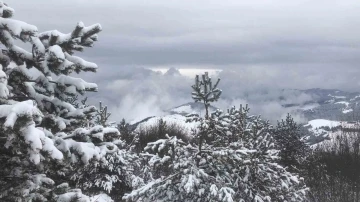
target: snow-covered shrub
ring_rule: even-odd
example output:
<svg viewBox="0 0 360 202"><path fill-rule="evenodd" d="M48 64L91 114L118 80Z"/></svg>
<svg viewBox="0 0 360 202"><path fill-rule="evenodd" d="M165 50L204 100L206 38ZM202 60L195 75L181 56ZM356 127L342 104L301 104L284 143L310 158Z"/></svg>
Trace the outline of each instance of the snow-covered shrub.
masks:
<svg viewBox="0 0 360 202"><path fill-rule="evenodd" d="M162 119L157 120L154 124L137 127L134 132L132 132L135 136L131 137L133 138L130 143L130 144L134 145L134 147L135 151L139 153L142 152L147 145L149 143L157 140L166 138L166 135L175 136L179 139L184 140L182 141L188 142L190 139L185 128L179 124L165 121Z"/></svg>
<svg viewBox="0 0 360 202"><path fill-rule="evenodd" d="M196 142L192 143L185 143L175 137L170 137L148 144L144 153L140 154L147 163L143 170L142 183L134 190L123 197L128 201L227 201L257 201L305 201L307 189L302 178L289 172L285 168L278 164L278 150L276 150L272 136L272 126L258 117L249 115L247 107L233 108L224 113L219 110L213 113L206 114L205 117L191 116L192 120L200 121ZM217 88L211 85L211 79L204 75L202 83L197 79L194 87L198 86L193 94L196 101L202 101L205 105L211 101L215 101L218 93L212 96L211 92ZM214 92L221 92L219 89Z"/></svg>
<svg viewBox="0 0 360 202"><path fill-rule="evenodd" d="M274 129L274 137L277 144L277 148L280 152L279 154L280 160L280 164L292 171L300 172L305 164L307 154L309 153L309 148L302 139L302 132L300 126L294 121L292 117L288 114L285 120L279 121Z"/></svg>

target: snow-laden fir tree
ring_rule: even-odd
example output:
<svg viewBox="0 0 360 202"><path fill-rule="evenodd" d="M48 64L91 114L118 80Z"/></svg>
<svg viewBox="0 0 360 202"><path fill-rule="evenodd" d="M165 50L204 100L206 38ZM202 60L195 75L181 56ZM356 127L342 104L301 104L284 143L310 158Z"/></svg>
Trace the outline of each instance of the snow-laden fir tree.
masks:
<svg viewBox="0 0 360 202"><path fill-rule="evenodd" d="M114 128L108 128L98 125L84 127L96 110L94 106L76 107L69 102L74 97L87 91L97 91L97 84L89 83L80 78L73 77L73 73L88 71L95 72L97 69L97 65L74 55L75 51L81 51L86 47L92 47L97 38L97 33L101 32L101 27L98 23L87 27L81 21L77 24L72 32L64 34L56 30L39 33L37 27L24 22L11 19L15 11L5 3L0 2L0 41L3 48L0 54L0 137L1 141L0 150L0 201L89 201L88 197L82 194L81 189L71 189L71 185L78 184L70 181L69 176L73 174L71 169L85 168L89 165L113 169L118 171L118 167L112 167L115 160L108 158L110 153L122 159L123 151L119 151L117 140L119 136L118 130ZM117 179L105 179L101 176L87 186L92 187L96 186L106 190L111 189ZM18 46L15 40L31 44L31 50L26 50Z"/></svg>
<svg viewBox="0 0 360 202"><path fill-rule="evenodd" d="M198 132L202 138L202 142L198 137L192 144L187 144L175 137L171 137L148 144L141 156L147 161L141 180L137 180L138 187L130 193L125 195L124 199L131 201L224 201L260 202L267 201L305 201L307 189L302 178L289 172L285 168L278 164L278 150L276 150L272 136L272 128L268 122L261 120L259 116L249 116L249 108L241 106L238 110L234 106L225 113L218 110L203 117L191 116L192 119L200 122ZM195 86L199 86L193 94L195 100L202 101L205 105L209 102L203 100L205 96L205 82L198 82L197 78ZM203 80L211 80L205 75Z"/></svg>
<svg viewBox="0 0 360 202"><path fill-rule="evenodd" d="M205 113L204 117L200 118L198 114L189 115L189 121L199 121L200 123L199 128L199 132L196 134L194 139L197 141L198 147L198 156L201 156L202 152L203 144L206 140L210 138L215 138L208 134L208 129L211 124L209 114L209 108L211 103L217 101L220 97L222 91L217 87L221 79L218 79L214 86L211 79L206 71L205 74L201 75L201 81L199 75L196 75L195 80L195 84L191 86L193 90L192 94L192 98L193 98L195 102L203 102L205 109ZM201 158L197 158L198 160Z"/></svg>
<svg viewBox="0 0 360 202"><path fill-rule="evenodd" d="M302 139L302 134L300 129L300 125L297 124L289 113L284 120L279 121L274 129L274 137L277 143L278 148L280 152L279 155L281 164L286 167L293 171L300 171L306 162L306 154L309 148Z"/></svg>
<svg viewBox="0 0 360 202"><path fill-rule="evenodd" d="M70 178L75 186L81 188L91 195L98 194L100 189L116 201L121 200L121 199L125 192L131 191L132 187L132 181L134 178L134 172L139 169L140 163L137 155L135 155L131 148L124 139L123 134L121 134L121 139L116 136L108 136L98 143L110 142L116 145L113 151L106 153L101 160L91 160L89 164L79 166L78 164L63 167L72 171L63 173L67 173L66 178ZM107 106L103 107L100 101L100 108L96 110L91 119L87 121L88 125L92 127L98 124L105 126L114 130L115 124L108 120L111 114L107 112ZM82 101L82 105L79 104L79 108L87 107L86 101ZM83 141L88 142L88 136L87 139L81 139L81 137L76 139L78 141ZM91 142L99 142L95 139L92 139Z"/></svg>
<svg viewBox="0 0 360 202"><path fill-rule="evenodd" d="M192 98L193 98L195 102L202 102L204 103L205 111L205 118L208 118L209 114L209 107L211 103L216 101L219 99L222 92L217 86L219 84L220 80L219 78L215 84L213 84L211 79L208 74L208 72L205 72L205 74L201 76L201 81L199 75L196 75L195 80L195 84L191 86L193 90L192 94Z"/></svg>
<svg viewBox="0 0 360 202"><path fill-rule="evenodd" d="M117 129L120 131L122 140L131 147L137 141L136 139L136 135L131 129L130 124L126 122L124 118L123 118L117 126Z"/></svg>

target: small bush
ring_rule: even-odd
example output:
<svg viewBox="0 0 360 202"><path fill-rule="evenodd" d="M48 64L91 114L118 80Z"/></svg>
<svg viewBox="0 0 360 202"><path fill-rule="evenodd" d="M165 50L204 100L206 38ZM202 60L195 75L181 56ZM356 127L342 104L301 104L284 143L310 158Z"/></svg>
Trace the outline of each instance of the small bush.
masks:
<svg viewBox="0 0 360 202"><path fill-rule="evenodd" d="M166 122L161 119L158 121L153 125L144 127L140 127L135 131L137 140L135 144L135 149L139 154L145 148L148 143L153 142L160 139L166 139L166 135L172 136L176 136L177 138L182 140L185 142L189 142L191 138L186 129L182 126L178 124L174 123L168 123Z"/></svg>

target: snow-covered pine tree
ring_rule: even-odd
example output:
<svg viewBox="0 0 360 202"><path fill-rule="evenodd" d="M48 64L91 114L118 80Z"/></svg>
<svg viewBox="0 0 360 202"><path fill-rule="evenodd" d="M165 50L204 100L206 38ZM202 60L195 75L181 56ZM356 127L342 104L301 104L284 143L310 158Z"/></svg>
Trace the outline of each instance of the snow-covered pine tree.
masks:
<svg viewBox="0 0 360 202"><path fill-rule="evenodd" d="M95 124L101 125L105 127L115 127L115 122L109 122L108 120L111 115L111 114L108 110L107 106L103 106L102 102L100 100L99 105L99 107L96 111L95 120Z"/></svg>
<svg viewBox="0 0 360 202"><path fill-rule="evenodd" d="M305 160L306 154L309 148L301 138L302 138L300 127L293 119L289 113L284 120L279 121L274 129L274 137L277 143L278 148L280 151L279 155L281 164L286 167L293 171L299 171L301 168Z"/></svg>
<svg viewBox="0 0 360 202"><path fill-rule="evenodd" d="M192 98L193 98L195 102L202 102L204 103L205 111L205 118L207 119L209 115L209 107L211 103L216 101L219 99L222 92L217 86L219 84L220 80L219 78L215 84L213 84L211 79L208 74L208 72L205 72L205 74L201 76L201 81L199 75L196 75L195 80L195 84L191 86L193 90L192 94Z"/></svg>
<svg viewBox="0 0 360 202"><path fill-rule="evenodd" d="M249 116L249 108L240 106L239 110L234 107L223 114L219 112L213 114L214 126L214 130L216 138L213 144L224 148L236 149L240 148L250 151L245 159L243 159L243 163L239 162L237 173L240 177L235 184L238 191L235 198L241 198L247 201L302 201L306 200L307 189L303 179L296 174L290 172L280 165L276 142L273 138L273 127L267 121L261 120L260 116ZM232 158L229 162L235 162ZM236 167L236 163L232 166ZM219 166L213 167L218 168Z"/></svg>
<svg viewBox="0 0 360 202"><path fill-rule="evenodd" d="M200 118L192 115L191 119L200 121L198 132L203 135L204 141L186 144L175 137L170 137L148 144L142 156L148 160L148 164L144 166L143 183L130 193L125 195L124 199L131 201L225 201L252 201L256 202L271 201L305 201L307 188L303 183L303 179L289 172L285 168L278 164L278 151L275 147L271 132L272 128L268 122L261 120L259 116L249 116L247 107L239 109L233 108L224 113L219 110ZM205 105L209 102L203 100L205 91L198 90L192 93L195 100L202 101ZM212 137L205 140L205 136ZM207 80L206 74L203 78Z"/></svg>
<svg viewBox="0 0 360 202"><path fill-rule="evenodd" d="M96 110L94 106L76 107L69 102L74 97L87 91L97 91L97 85L72 76L72 72L96 71L97 65L73 55L76 51L81 51L86 47L92 47L97 38L97 33L101 32L101 26L97 24L86 27L82 22L78 23L72 32L65 34L56 30L39 33L36 27L21 21L11 19L15 11L4 3L0 1L0 41L3 47L0 57L0 137L1 143L0 162L2 171L0 177L0 201L89 201L88 197L82 194L81 189L70 189L71 181L67 178L69 169L88 165L91 163L101 165L106 164L110 165L110 160L106 158L107 154L118 152L118 147L113 141L118 139L119 133L116 128L106 128L98 125L87 128L82 128ZM20 47L15 42L16 38L32 45L32 49L28 51ZM99 180L98 186L108 190L110 185Z"/></svg>
<svg viewBox="0 0 360 202"><path fill-rule="evenodd" d="M216 138L211 136L208 130L211 126L212 122L210 120L209 111L209 107L211 103L217 101L220 97L222 91L217 87L221 79L218 79L214 86L213 82L206 71L201 77L201 81L199 75L196 75L195 80L195 84L191 86L193 90L192 94L192 98L193 98L195 102L200 102L204 103L205 113L204 117L200 117L196 114L189 115L187 122L188 121L199 121L200 123L199 128L199 132L195 134L194 140L197 142L198 148L198 152L199 160L202 153L203 143L210 139Z"/></svg>
<svg viewBox="0 0 360 202"><path fill-rule="evenodd" d="M117 129L120 131L122 140L127 144L130 146L134 145L136 142L136 136L133 132L130 127L130 124L126 122L124 118L123 118L117 126Z"/></svg>
<svg viewBox="0 0 360 202"><path fill-rule="evenodd" d="M71 178L73 185L92 195L98 194L100 190L107 193L110 197L116 201L120 200L125 193L132 190L132 181L135 177L133 172L139 170L140 164L138 156L133 152L131 147L123 139L123 133L121 139L116 136L110 136L104 137L103 141L101 142L93 138L90 142L102 144L109 142L116 145L115 151L108 152L99 160L91 160L88 164L79 166L78 164L68 166L64 166L67 170L71 169L71 172L64 172L67 179ZM107 106L103 107L100 101L100 108L94 113L92 118L88 120L88 124L90 127L99 126L107 127L106 129L116 130L114 122L109 121L110 113L107 112ZM82 101L82 105L78 105L80 109L88 106L85 101ZM88 139L80 139L78 138L75 140L88 142Z"/></svg>

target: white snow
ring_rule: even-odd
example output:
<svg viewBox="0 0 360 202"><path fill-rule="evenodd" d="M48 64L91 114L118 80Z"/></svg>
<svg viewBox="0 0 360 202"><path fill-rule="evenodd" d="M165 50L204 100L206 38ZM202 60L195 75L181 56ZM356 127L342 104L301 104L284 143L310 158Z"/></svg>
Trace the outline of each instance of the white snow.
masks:
<svg viewBox="0 0 360 202"><path fill-rule="evenodd" d="M107 153L117 151L117 147L112 143L103 143L99 146L94 145L92 142L78 142L70 138L77 137L87 139L90 137L96 137L102 139L106 134L110 133L118 135L120 134L116 129L110 128L105 128L105 129L101 126L96 126L90 129L80 128L76 129L72 134L64 137L61 133L56 135L59 137L55 139L57 149L61 150L65 153L72 153L73 157L72 162L78 162L79 158L84 164L88 164L91 159L99 160L104 157ZM114 149L108 149L112 147ZM73 155L76 154L77 156Z"/></svg>
<svg viewBox="0 0 360 202"><path fill-rule="evenodd" d="M170 124L174 123L184 127L187 131L187 132L191 133L192 129L196 129L199 123L195 122L190 122L186 123L186 117L181 115L175 114L172 115L168 115L150 118L149 120L143 123L139 124L136 130L139 130L140 128L152 126L157 124L160 119L164 119L162 120L169 124Z"/></svg>
<svg viewBox="0 0 360 202"><path fill-rule="evenodd" d="M315 148L320 145L325 145L331 143L333 143L336 139L339 136L343 134L342 130L338 130L333 132L331 131L326 131L322 129L318 129L318 127L325 126L333 127L342 125L340 126L343 128L350 128L359 129L360 125L360 123L358 122L349 122L333 121L321 119L319 119L315 120L309 121L309 124L305 125L306 126L312 125L312 129L311 129L315 134L320 135L324 135L324 134L329 138L331 138L329 140L325 140L319 143L313 145L312 148ZM350 137L350 134L346 134Z"/></svg>
<svg viewBox="0 0 360 202"><path fill-rule="evenodd" d="M330 145L335 143L337 138L340 136L344 135L344 132L340 130L338 130L334 132L328 132L328 137L331 139L325 140L319 143L312 146L312 148L317 148L315 147L320 146L325 145L326 147L330 146ZM353 123L345 122L340 122L342 127L345 128L351 129L351 128L355 129L359 129L360 127L360 123L358 122ZM346 135L349 140L351 141L357 138L357 133L347 133Z"/></svg>
<svg viewBox="0 0 360 202"><path fill-rule="evenodd" d="M62 50L60 46L56 45L55 45L53 46L52 46L48 49L51 56L53 56L57 58L57 59L61 59L63 61L65 60L65 56L63 51Z"/></svg>
<svg viewBox="0 0 360 202"><path fill-rule="evenodd" d="M37 33L37 27L33 25L28 24L22 21L14 20L13 19L1 18L0 21L0 28L3 29L10 31L13 36L20 37L21 33L28 33L33 36L34 35Z"/></svg>
<svg viewBox="0 0 360 202"><path fill-rule="evenodd" d="M349 102L343 101L339 101L341 102L337 102L333 104L341 104L346 105L347 108L349 106Z"/></svg>
<svg viewBox="0 0 360 202"><path fill-rule="evenodd" d="M358 98L360 98L360 95L358 95L353 98L349 100L352 101L353 101L357 99Z"/></svg>
<svg viewBox="0 0 360 202"><path fill-rule="evenodd" d="M328 96L338 99L345 99L347 97L345 96L334 96L330 94Z"/></svg>
<svg viewBox="0 0 360 202"><path fill-rule="evenodd" d="M341 102L337 102L333 104L341 104L347 106L343 109L342 113L344 113L345 114L353 111L353 109L349 108L349 104L351 103L344 101L339 101Z"/></svg>
<svg viewBox="0 0 360 202"><path fill-rule="evenodd" d="M90 200L92 202L113 202L115 201L111 199L110 196L109 196L106 194L101 194L93 196L90 198Z"/></svg>
<svg viewBox="0 0 360 202"><path fill-rule="evenodd" d="M29 145L30 149L28 151L29 157L30 155L30 160L36 164L40 163L40 150L48 151L53 159L62 159L63 157L62 153L55 147L51 139L45 136L44 132L38 128L35 127L35 123L33 121L29 121L27 124L20 129L21 134L24 138L25 142ZM18 118L23 116L34 117L42 117L42 113L38 110L32 100L26 100L28 101L19 102L15 104L11 105L0 105L0 117L6 117L6 121L4 125L7 127L12 128L15 124Z"/></svg>
<svg viewBox="0 0 360 202"><path fill-rule="evenodd" d="M93 143L85 142L77 142L71 139L63 140L59 138L55 141L58 143L57 148L63 151L64 152L72 150L79 154L81 156L81 160L85 165L89 163L89 160L93 159L91 158L99 159L101 158L100 153L101 153L100 148L95 146ZM77 162L77 159L72 159L76 162L73 163Z"/></svg>
<svg viewBox="0 0 360 202"><path fill-rule="evenodd" d="M0 67L0 98L7 99L9 95L9 89L7 88L8 80L7 82L7 77L6 73L2 70L2 68L0 64L1 69Z"/></svg>
<svg viewBox="0 0 360 202"><path fill-rule="evenodd" d="M9 90L5 84L1 83L0 84L0 98L7 99L9 95Z"/></svg>
<svg viewBox="0 0 360 202"><path fill-rule="evenodd" d="M75 86L78 91L82 91L94 89L96 90L97 89L97 85L94 83L89 83L80 78L76 78L64 75L61 75L56 79L53 80L58 83L60 85L64 86L68 85L72 85Z"/></svg>
<svg viewBox="0 0 360 202"><path fill-rule="evenodd" d="M32 37L32 42L40 52L45 53L46 50L44 45L38 37Z"/></svg>
<svg viewBox="0 0 360 202"><path fill-rule="evenodd" d="M335 127L340 125L342 124L338 121L334 121L323 119L314 119L316 120L312 120L308 122L309 123L304 126L311 126L313 129L321 127L325 127L327 126L331 128L331 127Z"/></svg>
<svg viewBox="0 0 360 202"><path fill-rule="evenodd" d="M57 202L63 202L76 201L74 200L81 202L90 202L90 198L85 195L83 195L80 189L72 189L71 192L68 192L64 194L59 195L57 199Z"/></svg>
<svg viewBox="0 0 360 202"><path fill-rule="evenodd" d="M346 109L341 112L345 114L348 113L349 113L353 111L353 109Z"/></svg>
<svg viewBox="0 0 360 202"><path fill-rule="evenodd" d="M12 17L14 13L15 12L13 8L9 7L2 2L0 2L1 8L2 6L1 12L1 16L5 16L3 15L6 14L9 16L7 17Z"/></svg>
<svg viewBox="0 0 360 202"><path fill-rule="evenodd" d="M78 66L82 67L83 70L96 71L98 67L95 63L90 62L86 61L83 59L79 57L70 55L71 54L65 53L65 55L66 59L75 64Z"/></svg>
<svg viewBox="0 0 360 202"><path fill-rule="evenodd" d="M22 136L24 136L25 141L28 145L29 143L30 148L28 152L30 156L30 160L36 164L40 163L40 150L43 150L49 152L49 153L53 159L61 159L63 158L63 154L55 147L53 141L47 137L46 137L44 132L37 128L36 129L34 124L25 127L21 129Z"/></svg>
<svg viewBox="0 0 360 202"><path fill-rule="evenodd" d="M34 102L31 100L26 100L28 101L19 102L15 104L11 105L1 105L0 108L0 117L6 117L6 121L4 125L7 127L13 127L18 117L27 115L30 116L37 115L41 116L42 115L40 111L34 106Z"/></svg>

